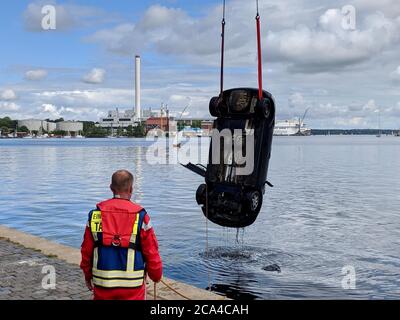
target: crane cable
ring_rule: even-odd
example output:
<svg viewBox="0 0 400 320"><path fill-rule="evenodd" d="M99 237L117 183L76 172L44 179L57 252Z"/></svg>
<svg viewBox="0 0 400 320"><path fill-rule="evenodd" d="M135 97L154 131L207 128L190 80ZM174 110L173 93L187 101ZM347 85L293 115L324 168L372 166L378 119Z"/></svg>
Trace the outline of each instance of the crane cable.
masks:
<svg viewBox="0 0 400 320"><path fill-rule="evenodd" d="M261 19L259 11L259 0L256 0L256 12L257 10L256 19L257 41L257 48L258 70L258 80L259 100L263 99L263 81L262 58L262 54L261 31ZM226 14L226 0L223 0L223 16L221 24L221 58L220 81L220 98L222 98L224 87L224 66L225 44L225 34L226 18L225 20Z"/></svg>
<svg viewBox="0 0 400 320"><path fill-rule="evenodd" d="M259 9L259 0L256 0L257 10L256 19L257 39L257 46L258 66L258 75L259 95L259 99L260 101L263 97L263 90L262 61L262 55L261 34L260 18Z"/></svg>
<svg viewBox="0 0 400 320"><path fill-rule="evenodd" d="M223 91L224 87L224 61L225 41L225 28L226 22L225 18L226 10L226 0L223 0L223 16L221 24L221 62L220 81L220 97L222 98Z"/></svg>

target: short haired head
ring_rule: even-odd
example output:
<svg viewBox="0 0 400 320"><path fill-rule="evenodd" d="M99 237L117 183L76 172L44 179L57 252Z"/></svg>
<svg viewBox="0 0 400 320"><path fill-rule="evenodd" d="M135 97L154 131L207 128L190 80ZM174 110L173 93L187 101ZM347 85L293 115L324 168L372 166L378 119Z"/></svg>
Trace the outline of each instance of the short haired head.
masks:
<svg viewBox="0 0 400 320"><path fill-rule="evenodd" d="M112 181L110 187L114 194L114 195L127 194L132 194L133 190L133 186L134 178L132 174L127 170L117 170L112 176Z"/></svg>

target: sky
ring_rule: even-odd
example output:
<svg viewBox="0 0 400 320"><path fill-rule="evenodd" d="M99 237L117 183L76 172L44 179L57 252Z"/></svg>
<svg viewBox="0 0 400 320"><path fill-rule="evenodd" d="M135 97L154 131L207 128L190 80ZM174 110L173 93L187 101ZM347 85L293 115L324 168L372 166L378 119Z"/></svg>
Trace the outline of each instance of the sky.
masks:
<svg viewBox="0 0 400 320"><path fill-rule="evenodd" d="M137 53L142 56L142 108L158 110L163 102L177 115L189 104L187 117L208 117L208 100L219 93L220 32L222 13L222 1L206 0L199 1L169 0L152 1L144 0L67 0L1 1L0 8L0 117L9 116L15 119L40 118L96 121L112 109L130 109L134 107L134 58ZM347 0L343 1L323 0L260 0L264 79L264 88L275 97L278 120L301 117L309 107L306 123L311 128L377 128L380 117L381 128L400 129L400 0ZM226 0L226 58L225 87L257 87L256 16L256 0ZM51 4L56 11L55 30L43 30L42 21L46 17L41 8ZM350 6L354 9L354 16L344 9Z"/></svg>

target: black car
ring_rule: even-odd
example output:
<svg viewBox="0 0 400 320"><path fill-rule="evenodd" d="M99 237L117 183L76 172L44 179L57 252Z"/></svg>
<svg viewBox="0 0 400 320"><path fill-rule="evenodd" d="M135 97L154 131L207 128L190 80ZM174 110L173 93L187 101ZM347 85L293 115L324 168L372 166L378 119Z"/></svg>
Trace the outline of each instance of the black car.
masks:
<svg viewBox="0 0 400 320"><path fill-rule="evenodd" d="M271 147L275 122L275 105L273 97L269 92L263 91L263 98L259 100L259 90L250 88L239 88L224 91L221 96L212 98L210 102L210 111L211 115L218 118L214 121L214 129L212 134L207 169L203 166L189 163L186 167L205 178L205 184L200 185L196 193L197 203L202 206L203 214L211 221L222 226L239 228L248 226L254 223L261 209L266 184L272 186L267 180L268 165L271 154Z"/></svg>

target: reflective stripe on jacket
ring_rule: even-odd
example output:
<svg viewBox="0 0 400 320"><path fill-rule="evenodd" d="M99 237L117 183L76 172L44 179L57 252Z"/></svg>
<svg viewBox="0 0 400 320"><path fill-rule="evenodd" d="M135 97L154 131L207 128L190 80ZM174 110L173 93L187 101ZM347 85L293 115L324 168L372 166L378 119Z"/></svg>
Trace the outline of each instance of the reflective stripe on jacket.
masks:
<svg viewBox="0 0 400 320"><path fill-rule="evenodd" d="M142 253L140 249L140 232L146 212L143 208L127 200L119 199L111 199L98 204L97 209L90 212L89 217L89 227L92 234L95 246L93 253L93 263L92 272L94 285L106 288L137 288L142 286L144 282L145 269L145 265Z"/></svg>

